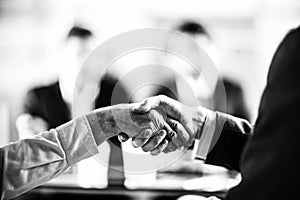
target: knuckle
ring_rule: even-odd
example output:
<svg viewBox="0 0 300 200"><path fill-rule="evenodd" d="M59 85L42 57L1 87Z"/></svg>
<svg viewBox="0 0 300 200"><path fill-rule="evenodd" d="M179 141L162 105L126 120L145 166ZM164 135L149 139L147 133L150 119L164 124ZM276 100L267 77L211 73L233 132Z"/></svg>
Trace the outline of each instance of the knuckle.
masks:
<svg viewBox="0 0 300 200"><path fill-rule="evenodd" d="M161 137L155 137L154 139L154 143L157 144L161 141Z"/></svg>
<svg viewBox="0 0 300 200"><path fill-rule="evenodd" d="M144 100L143 103L144 104L148 104L149 102L149 98L148 98Z"/></svg>

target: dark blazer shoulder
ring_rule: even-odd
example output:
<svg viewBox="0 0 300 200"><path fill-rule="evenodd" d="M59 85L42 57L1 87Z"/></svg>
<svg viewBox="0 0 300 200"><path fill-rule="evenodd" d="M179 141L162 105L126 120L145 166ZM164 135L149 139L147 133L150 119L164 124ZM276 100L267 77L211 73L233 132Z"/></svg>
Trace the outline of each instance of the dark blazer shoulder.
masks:
<svg viewBox="0 0 300 200"><path fill-rule="evenodd" d="M54 82L56 83L52 83L48 85L41 86L35 87L28 91L28 94L36 94L34 95L39 96L48 95L49 93L53 93L59 91L59 82Z"/></svg>
<svg viewBox="0 0 300 200"><path fill-rule="evenodd" d="M241 168L243 179L239 186L232 189L228 194L227 199L237 200L242 199L248 200L259 199L269 200L274 199L298 199L298 182L300 163L299 159L300 155L299 145L300 137L299 133L300 109L300 91L299 87L300 79L300 58L299 54L300 50L300 31L297 27L289 32L278 47L271 63L266 87L261 100L258 117L256 121L253 137L247 147L243 156Z"/></svg>

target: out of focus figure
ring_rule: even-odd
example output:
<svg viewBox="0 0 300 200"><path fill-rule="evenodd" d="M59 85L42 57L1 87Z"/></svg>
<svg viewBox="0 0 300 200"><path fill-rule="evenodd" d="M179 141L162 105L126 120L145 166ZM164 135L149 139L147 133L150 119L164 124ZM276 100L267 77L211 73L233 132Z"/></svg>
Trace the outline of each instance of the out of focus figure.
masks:
<svg viewBox="0 0 300 200"><path fill-rule="evenodd" d="M243 89L240 84L227 78L212 80L214 88L208 88L206 84L202 82L201 74L199 74L191 67L181 62L182 66L178 66L178 62L172 61L175 58L167 56L166 65L169 66L185 78L178 77L175 73L173 77L167 80L166 87L160 87L155 94L162 94L189 104L192 104L196 102L189 102L193 93L197 99L197 103L208 108L218 111L226 112L226 113L249 120L249 115L244 97ZM186 21L176 26L175 30L185 34L194 40L209 54L214 54L214 49L211 36L202 24L193 21ZM170 38L167 42L167 48L171 45L179 45L174 38ZM194 47L190 46L184 46L189 53L189 55L193 55ZM226 97L223 97L224 91L225 90ZM224 100L226 100L226 104L224 104Z"/></svg>
<svg viewBox="0 0 300 200"><path fill-rule="evenodd" d="M68 33L65 41L64 58L63 66L61 66L60 73L58 80L52 84L31 89L27 94L24 104L24 113L17 119L16 124L20 138L30 137L38 133L57 127L62 124L67 122L73 118L71 108L77 76L81 66L89 54L95 46L95 37L91 31L81 26L73 26ZM122 173L123 163L122 152L120 143L116 136L108 140L109 147L105 147L108 143L104 143L101 147L110 151L109 164L113 168L108 168L107 176L108 180L108 184L123 184L124 178L123 171ZM112 104L111 98L118 79L108 73L100 79L94 105L90 105L91 109L109 106ZM80 164L85 172L91 172L97 169L100 174L101 169L96 167L95 166L96 160L89 159ZM115 99L114 104L123 103L127 103L127 93L123 87L119 84L117 97ZM85 187L94 186L90 180L86 179L83 184ZM97 177L97 175L89 174L81 174L81 177Z"/></svg>
<svg viewBox="0 0 300 200"><path fill-rule="evenodd" d="M205 77L201 78L202 71L198 72L187 63L181 62L169 53L167 53L166 58L165 65L171 67L170 74L171 74L165 85L159 87L155 94L157 95L162 94L183 102L188 105L193 105L198 104L213 110L225 112L229 114L249 120L249 115L245 101L242 87L237 83L229 79L220 77L210 80L212 83L210 89L205 82ZM202 164L202 161L194 160L193 151L192 153L193 145L192 145L182 158L169 167L162 170L162 172L189 173L211 173L215 174L222 173L227 173L227 171L218 167ZM211 36L202 24L194 21L186 21L180 24L174 29L186 35L197 42L208 54L214 53L214 48ZM167 48L173 49L180 48L185 48L189 55L198 56L192 52L196 52L195 47L182 44L171 36L167 42ZM205 64L199 66L209 67L210 66Z"/></svg>
<svg viewBox="0 0 300 200"><path fill-rule="evenodd" d="M56 127L71 120L71 109L70 111L73 96L73 92L76 80L77 74L83 61L92 50L93 33L87 29L77 26L73 26L67 34L64 55L64 60L60 69L60 74L57 82L47 85L34 88L29 91L25 97L23 114L17 119L16 124L19 133L19 137L22 138L30 137L36 134Z"/></svg>
<svg viewBox="0 0 300 200"><path fill-rule="evenodd" d="M232 115L245 119L250 120L250 116L246 103L243 89L239 84L234 81L227 78L223 78L223 80L220 80L220 83L218 83L214 93L213 99L214 101L215 110L222 112L225 112ZM224 86L226 97L226 106L224 107L221 105L225 102L220 102L220 93L219 91L220 89L222 83Z"/></svg>
<svg viewBox="0 0 300 200"><path fill-rule="evenodd" d="M201 77L201 71L198 71L189 64L182 59L178 59L177 57L170 53L166 53L166 55L162 58L164 65L170 67L170 77L167 81L164 87L158 89L156 94L163 94L170 97L181 101L188 105L194 105L199 103L203 106L213 109L213 106L210 101L212 95L218 80L218 76L213 81L212 88L208 88ZM204 26L194 21L184 21L173 29L184 34L192 39L205 49L211 49L211 38ZM199 47L187 44L175 35L171 35L166 41L166 49L170 49L176 52L177 48L184 49L187 55L193 57L197 57L200 55L193 52L199 52L195 48ZM204 65L201 63L197 63L202 69ZM198 61L202 59L200 59L196 58L193 60Z"/></svg>

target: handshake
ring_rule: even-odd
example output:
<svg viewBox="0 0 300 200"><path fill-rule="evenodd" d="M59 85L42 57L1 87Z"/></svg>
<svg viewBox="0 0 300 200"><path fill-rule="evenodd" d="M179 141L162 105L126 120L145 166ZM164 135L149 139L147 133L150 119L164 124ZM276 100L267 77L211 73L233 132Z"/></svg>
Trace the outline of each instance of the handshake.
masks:
<svg viewBox="0 0 300 200"><path fill-rule="evenodd" d="M168 97L160 95L160 96L151 97L144 100L140 103L128 104L121 104L96 110L86 116L88 119L91 114L95 115L102 132L105 136L107 138L118 135L119 140L123 142L132 137L132 145L137 148L141 147L144 152L151 152L152 155L157 155L162 152L166 153L171 152L190 146L195 138L199 138L207 116L211 111L202 107L190 107ZM94 134L97 145L99 140L99 134Z"/></svg>

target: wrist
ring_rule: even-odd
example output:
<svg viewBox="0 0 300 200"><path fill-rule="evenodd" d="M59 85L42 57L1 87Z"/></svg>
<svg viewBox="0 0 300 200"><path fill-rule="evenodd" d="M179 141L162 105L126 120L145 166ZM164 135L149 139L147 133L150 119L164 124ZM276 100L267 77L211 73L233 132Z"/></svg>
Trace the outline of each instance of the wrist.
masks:
<svg viewBox="0 0 300 200"><path fill-rule="evenodd" d="M217 113L213 111L206 109L203 111L206 112L206 117L204 122L199 133L196 138L197 143L196 144L194 149L194 153L195 157L202 160L206 160L206 158L210 150L214 145L216 141L215 132L217 124Z"/></svg>
<svg viewBox="0 0 300 200"><path fill-rule="evenodd" d="M207 118L213 114L215 112L201 106L196 107L188 106L184 106L183 109L183 115L184 115L183 119L184 119L182 123L190 135L191 139L190 138L191 142L196 139L198 139L201 137Z"/></svg>
<svg viewBox="0 0 300 200"><path fill-rule="evenodd" d="M108 107L97 109L87 114L86 117L91 127L95 140L97 144L98 145L103 142L103 138L106 139L117 135L121 132L117 125L117 124L113 115L113 106L109 106L111 107Z"/></svg>
<svg viewBox="0 0 300 200"><path fill-rule="evenodd" d="M116 127L118 127L119 132L123 132L127 134L130 138L134 137L142 131L143 129L148 128L152 128L151 126L151 122L152 122L149 116L149 113L143 114L133 112L133 108L136 107L136 104L119 104L116 106L114 106L114 109L112 109L113 116L115 116L115 119Z"/></svg>
<svg viewBox="0 0 300 200"><path fill-rule="evenodd" d="M206 108L199 106L197 109L197 111L194 116L194 124L196 132L195 137L195 139L200 139L203 132L205 128L205 126L209 126L214 118L215 114L215 112Z"/></svg>

